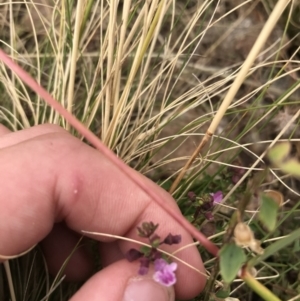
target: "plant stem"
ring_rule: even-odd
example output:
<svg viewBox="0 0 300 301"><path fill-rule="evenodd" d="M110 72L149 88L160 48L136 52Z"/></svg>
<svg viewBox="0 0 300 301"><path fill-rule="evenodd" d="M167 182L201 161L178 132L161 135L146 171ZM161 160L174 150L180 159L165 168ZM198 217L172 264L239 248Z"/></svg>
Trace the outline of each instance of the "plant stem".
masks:
<svg viewBox="0 0 300 301"><path fill-rule="evenodd" d="M3 264L4 264L5 271L7 276L8 286L9 284L10 296L12 301L16 301L16 299L14 287L13 283L12 278L9 262L7 259Z"/></svg>
<svg viewBox="0 0 300 301"><path fill-rule="evenodd" d="M279 0L273 10L259 35L254 44L244 63L241 68L236 78L225 97L222 103L203 138L199 145L194 152L190 158L182 169L173 183L169 191L172 195L181 180L196 158L202 149L214 134L219 124L225 113L243 82L250 68L254 62L262 47L265 43L271 32L275 26L279 18L290 1L291 0Z"/></svg>
<svg viewBox="0 0 300 301"><path fill-rule="evenodd" d="M114 108L114 115L107 130L106 136L102 136L104 141L105 145L110 146L113 144L113 139L115 135L111 134L116 132L115 130L118 124L119 120L119 112L121 108L127 100L129 95L132 83L139 68L143 60L145 54L151 42L160 19L166 2L165 0L161 0L157 8L156 12L145 37L140 43L138 47L136 56L134 58L130 72L124 89L119 101L117 108Z"/></svg>
<svg viewBox="0 0 300 301"><path fill-rule="evenodd" d="M76 70L77 63L78 49L80 33L80 30L82 18L82 13L84 1L83 0L79 0L77 4L76 15L75 23L75 27L73 35L73 42L72 46L71 63L70 70L68 87L67 104L67 108L69 112L72 112L73 104L74 89ZM69 132L71 126L67 122L66 128Z"/></svg>
<svg viewBox="0 0 300 301"><path fill-rule="evenodd" d="M268 289L258 281L246 270L245 270L242 276L242 278L249 287L265 300L270 301L282 301Z"/></svg>

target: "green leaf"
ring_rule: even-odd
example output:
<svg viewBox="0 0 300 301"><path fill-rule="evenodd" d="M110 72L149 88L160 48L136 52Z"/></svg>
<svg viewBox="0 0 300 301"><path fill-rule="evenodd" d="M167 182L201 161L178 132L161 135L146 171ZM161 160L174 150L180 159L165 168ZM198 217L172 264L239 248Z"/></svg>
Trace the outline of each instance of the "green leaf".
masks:
<svg viewBox="0 0 300 301"><path fill-rule="evenodd" d="M291 146L289 142L284 142L279 144L278 144L272 148L270 150L268 153L269 160L274 164L278 165L279 164L285 160L288 156L290 152L291 148Z"/></svg>
<svg viewBox="0 0 300 301"><path fill-rule="evenodd" d="M293 247L292 252L294 252L295 253L300 251L300 241L298 240L296 240Z"/></svg>
<svg viewBox="0 0 300 301"><path fill-rule="evenodd" d="M300 177L300 163L297 159L293 158L289 158L289 155L291 150L291 146L289 142L285 142L277 145L272 148L268 153L268 157L271 162L272 163L277 167L281 169L284 173L290 174L294 176Z"/></svg>
<svg viewBox="0 0 300 301"><path fill-rule="evenodd" d="M281 239L272 244L268 247L265 249L263 254L254 258L249 261L249 266L253 266L259 263L280 250L290 244L294 241L300 238L300 228L292 232L288 236Z"/></svg>
<svg viewBox="0 0 300 301"><path fill-rule="evenodd" d="M140 252L144 254L146 257L150 255L151 250L152 249L147 246L143 246L140 248Z"/></svg>
<svg viewBox="0 0 300 301"><path fill-rule="evenodd" d="M269 231L273 231L275 229L276 225L278 209L279 207L277 203L270 197L265 194L261 194L261 199L262 201L259 213L259 218L268 229Z"/></svg>
<svg viewBox="0 0 300 301"><path fill-rule="evenodd" d="M246 260L246 256L243 249L235 244L236 243L228 243L230 244L226 244L221 248L220 253L220 269L221 275L223 279L226 283L231 283L235 278L238 272L239 271Z"/></svg>
<svg viewBox="0 0 300 301"><path fill-rule="evenodd" d="M221 289L215 294L217 298L224 299L230 296L230 289L228 288L226 289Z"/></svg>
<svg viewBox="0 0 300 301"><path fill-rule="evenodd" d="M300 177L300 163L294 158L288 160L283 163L282 162L279 166L284 173L290 174L294 176Z"/></svg>

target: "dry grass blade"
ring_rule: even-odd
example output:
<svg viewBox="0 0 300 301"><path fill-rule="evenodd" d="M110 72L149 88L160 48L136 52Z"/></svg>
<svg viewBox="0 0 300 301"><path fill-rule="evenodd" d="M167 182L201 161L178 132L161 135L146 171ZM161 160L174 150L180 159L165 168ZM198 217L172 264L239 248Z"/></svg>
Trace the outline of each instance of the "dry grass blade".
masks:
<svg viewBox="0 0 300 301"><path fill-rule="evenodd" d="M107 131L107 135L104 138L104 143L110 147L113 145L113 133L115 133L123 107L124 107L129 96L130 91L132 83L139 68L142 62L142 60L150 44L155 32L159 27L164 15L165 5L166 7L166 1L160 1L156 10L154 14L154 8L156 7L155 2L152 2L150 9L150 13L153 9L153 19L151 23L147 32L143 32L143 37L140 41L136 56L135 56L133 64L129 74L127 82L123 92L121 96L117 107L115 110L116 114L112 117L111 123ZM131 109L135 106L131 105ZM147 28L147 26L144 27Z"/></svg>
<svg viewBox="0 0 300 301"><path fill-rule="evenodd" d="M73 98L75 81L76 69L76 65L78 54L78 49L80 33L80 28L82 21L83 14L81 13L83 12L84 0L79 0L77 4L76 15L75 24L75 28L73 36L72 54L71 57L71 64L69 77L67 103L67 108L69 112L72 112L73 102ZM65 129L70 130L70 126L68 123Z"/></svg>
<svg viewBox="0 0 300 301"><path fill-rule="evenodd" d="M279 0L273 10L261 32L253 46L247 58L243 64L236 78L223 101L212 122L210 126L202 140L196 149L174 181L169 191L172 194L175 190L183 177L203 148L210 139L214 133L225 113L228 107L232 101L245 78L250 68L254 62L261 49L265 43L271 32L275 26L279 18L290 1L291 0Z"/></svg>
<svg viewBox="0 0 300 301"><path fill-rule="evenodd" d="M5 261L4 264L4 266L7 277L10 293L11 299L12 301L16 301L17 300L15 294L14 286L13 284L12 277L9 264L9 261Z"/></svg>

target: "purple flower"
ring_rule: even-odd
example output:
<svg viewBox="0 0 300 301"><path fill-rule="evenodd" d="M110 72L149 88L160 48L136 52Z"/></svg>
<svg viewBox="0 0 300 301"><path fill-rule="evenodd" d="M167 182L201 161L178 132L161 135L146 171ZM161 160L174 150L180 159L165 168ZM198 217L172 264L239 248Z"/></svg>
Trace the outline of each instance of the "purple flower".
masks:
<svg viewBox="0 0 300 301"><path fill-rule="evenodd" d="M153 279L157 282L165 286L171 286L175 284L176 282L176 277L175 272L177 268L177 263L173 262L169 264L163 259L156 259L154 262L154 266L155 272L153 276Z"/></svg>
<svg viewBox="0 0 300 301"><path fill-rule="evenodd" d="M222 201L223 197L223 195L222 191L218 191L214 193L210 193L210 194L213 198L213 203L214 205L218 204Z"/></svg>

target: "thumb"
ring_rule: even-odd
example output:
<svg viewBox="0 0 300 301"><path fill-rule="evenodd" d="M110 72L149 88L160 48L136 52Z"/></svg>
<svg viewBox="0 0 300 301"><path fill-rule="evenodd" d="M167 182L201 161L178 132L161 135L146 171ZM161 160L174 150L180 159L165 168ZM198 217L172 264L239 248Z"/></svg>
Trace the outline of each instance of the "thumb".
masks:
<svg viewBox="0 0 300 301"><path fill-rule="evenodd" d="M89 279L73 297L70 301L83 301L81 300L98 301L141 301L139 300L148 301L171 301L175 300L175 295L173 287L165 287L154 281L150 270L148 274L144 276L138 276L137 273L139 266L139 262L130 263L126 260L122 260L110 265Z"/></svg>

